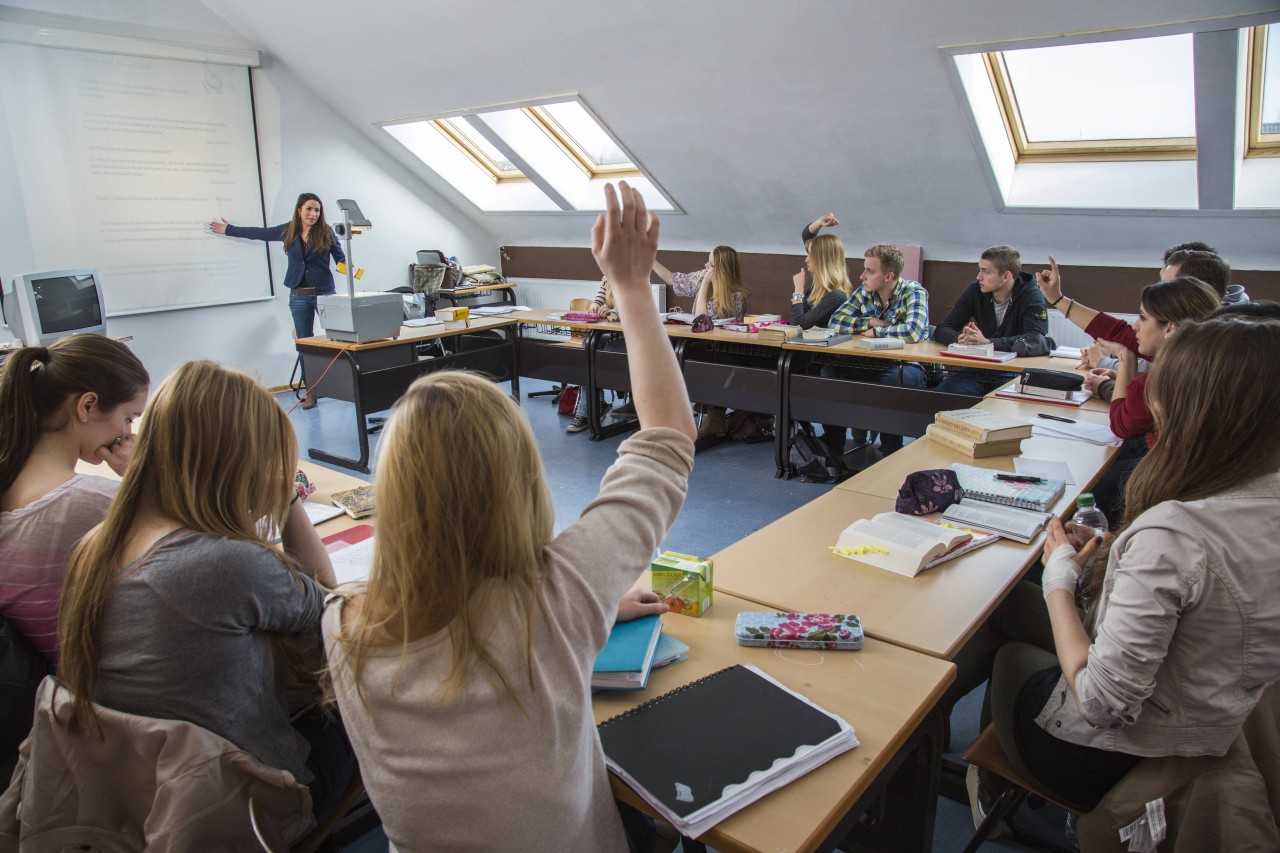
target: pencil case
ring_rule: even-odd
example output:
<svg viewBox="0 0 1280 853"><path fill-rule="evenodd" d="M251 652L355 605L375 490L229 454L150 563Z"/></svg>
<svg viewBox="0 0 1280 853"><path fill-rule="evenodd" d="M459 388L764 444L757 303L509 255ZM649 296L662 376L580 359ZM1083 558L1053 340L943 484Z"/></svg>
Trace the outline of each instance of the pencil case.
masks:
<svg viewBox="0 0 1280 853"><path fill-rule="evenodd" d="M1024 388L1028 386L1062 392L1072 392L1080 390L1083 385L1083 377L1078 374L1041 368L1026 368L1021 373L1019 383Z"/></svg>
<svg viewBox="0 0 1280 853"><path fill-rule="evenodd" d="M735 635L739 645L765 647L828 650L856 650L862 648L864 637L859 617L849 614L758 612L741 612L736 616Z"/></svg>

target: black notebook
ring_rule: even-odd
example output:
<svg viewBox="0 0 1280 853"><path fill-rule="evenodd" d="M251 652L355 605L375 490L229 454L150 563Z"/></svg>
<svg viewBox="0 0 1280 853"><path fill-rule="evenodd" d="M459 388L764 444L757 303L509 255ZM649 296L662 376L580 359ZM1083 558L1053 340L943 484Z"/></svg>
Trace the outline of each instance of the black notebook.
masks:
<svg viewBox="0 0 1280 853"><path fill-rule="evenodd" d="M737 665L718 672L659 697L598 725L607 765L686 836L697 837L726 816L858 744L850 724L816 706L752 666Z"/></svg>

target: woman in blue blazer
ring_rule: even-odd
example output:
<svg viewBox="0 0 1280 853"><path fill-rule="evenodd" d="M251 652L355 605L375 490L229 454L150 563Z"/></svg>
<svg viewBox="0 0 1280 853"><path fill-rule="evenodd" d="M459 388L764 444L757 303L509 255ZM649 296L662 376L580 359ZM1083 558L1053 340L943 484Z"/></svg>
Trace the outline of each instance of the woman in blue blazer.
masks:
<svg viewBox="0 0 1280 853"><path fill-rule="evenodd" d="M229 236L266 241L282 241L288 261L284 284L290 289L289 306L293 319L296 339L313 336L317 297L335 293L335 286L330 261L345 262L345 256L338 239L325 219L321 200L314 193L302 193L297 200L293 217L289 223L265 228L230 225L225 218L208 223L212 232ZM316 405L316 398L309 392L302 407L309 410Z"/></svg>

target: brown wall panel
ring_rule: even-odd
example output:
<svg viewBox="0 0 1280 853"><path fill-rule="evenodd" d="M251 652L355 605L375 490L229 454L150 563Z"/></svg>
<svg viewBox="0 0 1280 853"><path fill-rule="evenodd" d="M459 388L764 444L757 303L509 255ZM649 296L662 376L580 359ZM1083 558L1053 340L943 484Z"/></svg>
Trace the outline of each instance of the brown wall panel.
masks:
<svg viewBox="0 0 1280 853"><path fill-rule="evenodd" d="M1062 268L1065 293L1092 308L1119 313L1135 312L1141 288L1159 279L1156 268L1074 266ZM803 267L804 255L798 244L795 254L741 253L740 258L744 278L749 288L748 311L754 313L777 313L787 317L793 275ZM601 275L589 249L564 247L504 247L503 273L512 279L533 278L576 280L597 280ZM976 262L933 261L925 259L923 282L930 294L930 319L938 321L964 288L975 279ZM1251 298L1280 301L1280 271L1233 270L1232 281L1244 285ZM702 268L708 258L705 252L659 251L659 261L674 271L692 271ZM855 285L862 268L862 258L849 258L848 263ZM691 299L675 298L668 288L668 304L691 307ZM1027 264L1026 269L1031 272L1044 268L1044 264Z"/></svg>

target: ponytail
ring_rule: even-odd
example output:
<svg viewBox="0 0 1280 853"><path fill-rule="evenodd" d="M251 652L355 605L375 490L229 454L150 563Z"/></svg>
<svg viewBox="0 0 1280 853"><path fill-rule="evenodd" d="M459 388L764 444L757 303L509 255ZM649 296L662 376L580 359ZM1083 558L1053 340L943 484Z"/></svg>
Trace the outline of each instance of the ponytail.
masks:
<svg viewBox="0 0 1280 853"><path fill-rule="evenodd" d="M66 424L61 409L69 398L88 392L96 393L101 411L110 412L148 387L150 380L146 370L134 354L122 344L100 335L86 334L61 339L49 347L25 347L12 352L0 370L0 493L7 491L16 480L34 449L41 433L62 429Z"/></svg>

